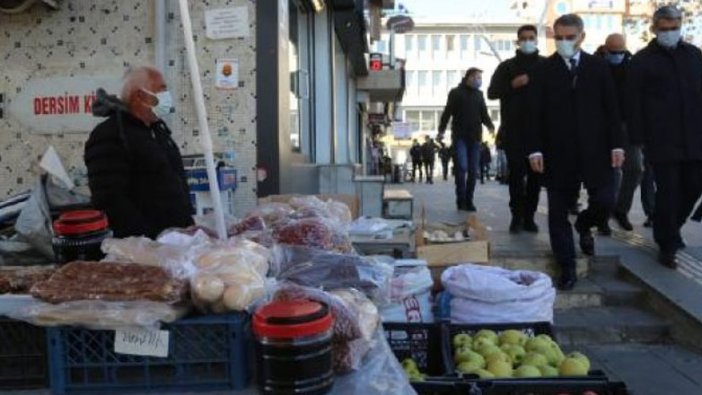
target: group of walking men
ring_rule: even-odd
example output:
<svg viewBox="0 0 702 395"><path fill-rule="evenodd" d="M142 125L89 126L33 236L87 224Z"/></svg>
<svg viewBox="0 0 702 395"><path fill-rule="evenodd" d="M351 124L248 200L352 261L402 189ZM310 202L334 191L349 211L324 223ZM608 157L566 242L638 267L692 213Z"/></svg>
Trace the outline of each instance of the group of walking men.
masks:
<svg viewBox="0 0 702 395"><path fill-rule="evenodd" d="M586 35L583 20L576 14L562 15L553 25L557 51L550 57L542 57L537 49L537 28L529 25L519 28L517 55L500 64L491 81L487 97L500 100L502 121L499 139L508 156L511 221L510 231L539 231L534 219L542 184L547 189L549 235L553 252L562 270L558 283L559 290L571 290L576 283L576 252L572 226L569 219L583 186L588 195L588 207L577 214L574 227L579 235L579 246L584 254L593 255L596 249L592 229L606 229L611 216L626 230L634 229L628 218L635 190L641 183L643 196L652 196L655 183L655 202L644 199L644 208L653 227L654 238L659 247L659 263L670 268L676 268L676 252L685 246L680 232L702 194L702 51L682 39L682 12L674 6L663 6L655 12L651 29L656 38L634 56L627 51L624 36L613 34L594 56L580 49ZM450 118L456 161L456 202L459 210L475 210L473 202L483 124L494 134L494 127L488 115L481 87L481 70L469 69L462 83L451 91L439 127L439 142L443 138Z"/></svg>

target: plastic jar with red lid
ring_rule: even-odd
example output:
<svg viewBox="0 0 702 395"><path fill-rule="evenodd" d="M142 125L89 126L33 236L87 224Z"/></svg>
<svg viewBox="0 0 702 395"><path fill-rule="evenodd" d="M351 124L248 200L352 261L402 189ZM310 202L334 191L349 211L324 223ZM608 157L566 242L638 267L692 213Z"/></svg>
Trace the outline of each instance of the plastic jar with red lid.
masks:
<svg viewBox="0 0 702 395"><path fill-rule="evenodd" d="M328 393L333 386L334 378L331 340L332 334L333 318L327 305L319 302L307 300L296 300L294 301L276 301L263 306L256 311L253 318L253 329L256 339L258 378L261 391L266 394L294 394L315 395Z"/></svg>
<svg viewBox="0 0 702 395"><path fill-rule="evenodd" d="M105 257L101 249L101 245L103 240L112 236L112 232L109 228L107 218L103 212L95 210L77 210L62 213L53 224L54 235L52 243L56 260L59 265L78 260L97 261Z"/></svg>

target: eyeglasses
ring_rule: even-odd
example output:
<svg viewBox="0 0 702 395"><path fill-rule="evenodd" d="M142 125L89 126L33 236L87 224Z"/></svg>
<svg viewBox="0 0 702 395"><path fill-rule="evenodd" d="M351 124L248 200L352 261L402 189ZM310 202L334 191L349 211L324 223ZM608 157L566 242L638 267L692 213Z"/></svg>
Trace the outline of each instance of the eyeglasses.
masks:
<svg viewBox="0 0 702 395"><path fill-rule="evenodd" d="M554 36L554 39L557 41L564 41L562 40L574 41L578 39L580 35L578 34L574 34L570 35L566 35L562 36L563 35L558 35Z"/></svg>

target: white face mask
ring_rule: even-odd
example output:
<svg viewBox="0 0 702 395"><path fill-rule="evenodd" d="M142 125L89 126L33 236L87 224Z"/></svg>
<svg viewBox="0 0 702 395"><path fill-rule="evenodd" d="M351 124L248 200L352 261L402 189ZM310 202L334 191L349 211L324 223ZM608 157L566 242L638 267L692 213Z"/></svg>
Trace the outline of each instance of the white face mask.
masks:
<svg viewBox="0 0 702 395"><path fill-rule="evenodd" d="M150 92L149 90L143 89L146 92L152 95L157 98L157 104L152 107L152 111L157 117L162 118L170 113L173 106L173 102L172 97L169 91L164 91L157 93Z"/></svg>
<svg viewBox="0 0 702 395"><path fill-rule="evenodd" d="M558 54L563 57L568 59L573 57L577 53L576 42L578 41L572 40L574 41L566 40L559 40L561 41L556 41L556 45Z"/></svg>
<svg viewBox="0 0 702 395"><path fill-rule="evenodd" d="M519 43L520 50L521 52L528 55L534 53L538 50L537 43L536 41L526 40Z"/></svg>

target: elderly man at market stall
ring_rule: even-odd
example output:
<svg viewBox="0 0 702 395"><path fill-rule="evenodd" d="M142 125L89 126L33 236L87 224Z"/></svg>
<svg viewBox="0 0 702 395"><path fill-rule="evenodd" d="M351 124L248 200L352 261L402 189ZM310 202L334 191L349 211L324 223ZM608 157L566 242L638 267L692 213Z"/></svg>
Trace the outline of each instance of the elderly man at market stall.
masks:
<svg viewBox="0 0 702 395"><path fill-rule="evenodd" d="M89 185L92 195L92 202L96 209L105 210L115 237L144 236L154 238L165 229L173 227L186 227L193 224L191 204L181 154L171 136L171 132L161 117L171 112L172 100L162 74L156 69L149 67L141 67L130 70L126 75L120 101L105 96L99 97L94 110L94 115L109 117L93 130L85 146L84 158L88 171Z"/></svg>

